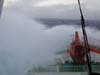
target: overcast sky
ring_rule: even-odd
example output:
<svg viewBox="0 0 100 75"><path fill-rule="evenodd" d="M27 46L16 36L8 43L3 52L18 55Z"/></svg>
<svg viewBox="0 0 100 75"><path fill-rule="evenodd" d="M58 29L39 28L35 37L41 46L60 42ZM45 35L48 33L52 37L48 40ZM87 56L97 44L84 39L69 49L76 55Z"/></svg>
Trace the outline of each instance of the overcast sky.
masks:
<svg viewBox="0 0 100 75"><path fill-rule="evenodd" d="M79 13L77 2L77 0L9 0L5 0L5 2L4 6L6 7L10 6L15 7L13 6L17 3L19 8L23 7L26 9L22 9L23 10L29 13L30 14L31 12L31 16L34 16L36 18L58 18L73 19L78 19L80 18ZM100 11L100 7L99 9L100 5L100 0L80 0L81 2L83 11L86 19L89 19L100 20L100 13L99 15ZM34 11L29 12L29 9L32 10ZM24 3L22 2L24 1Z"/></svg>

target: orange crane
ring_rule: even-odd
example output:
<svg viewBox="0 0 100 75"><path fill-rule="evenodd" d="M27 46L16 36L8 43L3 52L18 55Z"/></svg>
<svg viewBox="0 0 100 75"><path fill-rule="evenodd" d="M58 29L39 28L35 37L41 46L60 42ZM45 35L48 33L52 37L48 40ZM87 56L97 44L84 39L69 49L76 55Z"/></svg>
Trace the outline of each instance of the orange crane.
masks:
<svg viewBox="0 0 100 75"><path fill-rule="evenodd" d="M79 64L83 64L81 63L85 62L85 58L86 54L85 46L84 45L80 40L78 32L75 32L75 39L71 42L70 47L71 48L67 51L68 53L71 57L74 62L74 63ZM100 54L100 49L90 45L90 46L89 50L96 53Z"/></svg>

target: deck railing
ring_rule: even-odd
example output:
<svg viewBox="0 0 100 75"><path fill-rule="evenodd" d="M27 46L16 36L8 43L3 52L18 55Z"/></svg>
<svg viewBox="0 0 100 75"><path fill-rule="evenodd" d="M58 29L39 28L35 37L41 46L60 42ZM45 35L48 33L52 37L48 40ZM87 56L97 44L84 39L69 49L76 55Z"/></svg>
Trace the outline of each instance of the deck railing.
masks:
<svg viewBox="0 0 100 75"><path fill-rule="evenodd" d="M54 66L50 66L43 68L37 68L36 70L36 68L29 71L30 73L35 72L39 73L40 72L88 72L88 68L87 65L73 65L75 66L71 65L73 66L69 65L71 66L58 66L60 67ZM93 72L100 72L100 65L92 65ZM59 69L59 70L58 71L58 69Z"/></svg>

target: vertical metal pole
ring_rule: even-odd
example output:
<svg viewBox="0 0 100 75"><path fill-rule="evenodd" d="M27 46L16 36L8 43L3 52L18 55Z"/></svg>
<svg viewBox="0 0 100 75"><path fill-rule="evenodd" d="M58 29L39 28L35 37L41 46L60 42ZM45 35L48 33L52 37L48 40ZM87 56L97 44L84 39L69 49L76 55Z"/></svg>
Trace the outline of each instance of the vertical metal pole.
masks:
<svg viewBox="0 0 100 75"><path fill-rule="evenodd" d="M57 72L60 72L60 67L59 66L61 65L57 64Z"/></svg>
<svg viewBox="0 0 100 75"><path fill-rule="evenodd" d="M1 15L3 6L4 0L0 0L0 17Z"/></svg>
<svg viewBox="0 0 100 75"><path fill-rule="evenodd" d="M81 16L81 22L83 35L85 48L86 48L86 56L88 67L90 75L92 72L92 68L90 62L90 49L89 51L90 48L89 47L88 40L85 28L85 22L84 18L81 7L80 0L78 0L79 7Z"/></svg>

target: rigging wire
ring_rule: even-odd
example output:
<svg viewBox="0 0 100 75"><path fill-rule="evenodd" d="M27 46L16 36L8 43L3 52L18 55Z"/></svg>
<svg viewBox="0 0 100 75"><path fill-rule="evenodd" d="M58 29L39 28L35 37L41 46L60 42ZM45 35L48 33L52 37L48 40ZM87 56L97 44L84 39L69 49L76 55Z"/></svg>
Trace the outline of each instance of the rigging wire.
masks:
<svg viewBox="0 0 100 75"><path fill-rule="evenodd" d="M90 75L92 72L92 68L90 62L91 59L90 52L89 48L90 50L89 45L87 35L85 27L86 27L85 22L85 21L82 10L80 0L78 0L78 3L81 17L81 23L83 35L84 43L86 51L86 58L88 66L89 72Z"/></svg>

